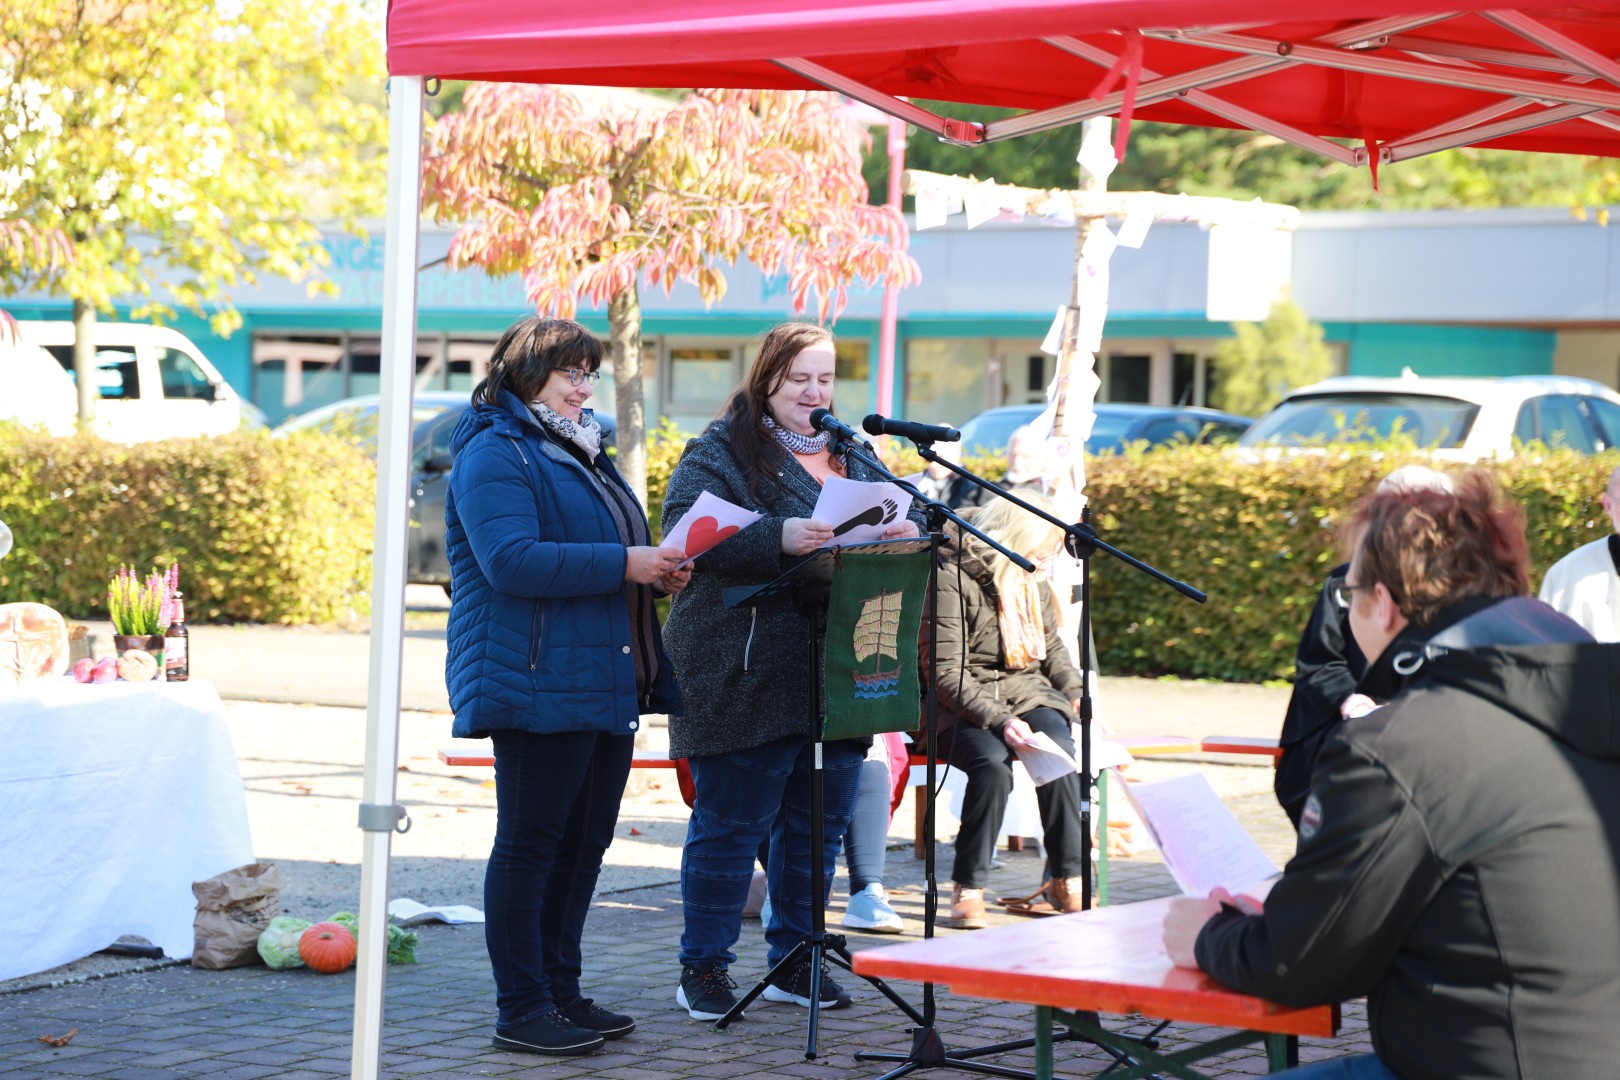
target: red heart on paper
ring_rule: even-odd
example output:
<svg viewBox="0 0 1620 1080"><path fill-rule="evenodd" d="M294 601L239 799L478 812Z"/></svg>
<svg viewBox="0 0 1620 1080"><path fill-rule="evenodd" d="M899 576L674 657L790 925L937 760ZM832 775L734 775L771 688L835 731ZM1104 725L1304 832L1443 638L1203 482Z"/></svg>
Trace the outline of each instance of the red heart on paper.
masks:
<svg viewBox="0 0 1620 1080"><path fill-rule="evenodd" d="M693 557L706 551L739 531L741 526L735 525L720 527L716 518L706 515L695 520L688 531L685 553L689 557Z"/></svg>

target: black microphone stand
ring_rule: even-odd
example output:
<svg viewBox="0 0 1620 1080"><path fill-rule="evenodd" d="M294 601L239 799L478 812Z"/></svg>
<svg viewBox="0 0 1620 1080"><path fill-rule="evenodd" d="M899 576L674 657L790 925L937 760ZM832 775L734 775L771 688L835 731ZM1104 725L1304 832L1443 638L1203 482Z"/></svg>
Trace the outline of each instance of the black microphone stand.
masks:
<svg viewBox="0 0 1620 1080"><path fill-rule="evenodd" d="M1021 499L1003 487L939 456L928 441L913 441L920 456L1052 523L1064 532L1066 549L1082 563L1082 615L1078 641L1082 681L1081 704L1082 836L1089 838L1082 851L1082 908L1092 908L1091 803L1092 784L1090 738L1093 707L1091 688L1089 560L1098 548L1160 580L1200 603L1207 601L1206 593L1179 581L1099 539L1086 511L1079 523L1069 523ZM935 1016L934 985L924 982L923 1026L913 1029L913 1046L908 1054L857 1051L856 1060L893 1061L901 1064L878 1080L895 1080L917 1069L942 1066L1025 1080L1033 1074L971 1059L1032 1047L1037 1040L1030 1038L954 1052L947 1050L933 1023ZM944 542L943 525L949 519L1030 573L1035 569L1031 561L1001 545L946 507L890 473L865 441L845 439L844 449L921 502L930 528L930 547L935 556L930 575L930 610L938 610L938 551ZM933 937L938 899L934 860L936 789L938 681L937 635L930 634L929 666L930 680L924 713L927 738L927 790L925 820L925 939ZM1117 1048L1088 1039L1115 1058L1115 1065L1135 1066L1139 1063ZM1053 1042L1076 1038L1072 1031L1054 1033ZM1157 1041L1151 1035L1139 1041L1151 1049Z"/></svg>
<svg viewBox="0 0 1620 1080"><path fill-rule="evenodd" d="M1080 671L1082 682L1079 716L1081 733L1081 761L1083 789L1081 803L1082 835L1090 838L1092 814L1091 728L1094 710L1091 680L1091 651L1090 558L1098 550L1104 551L1128 565L1161 581L1198 603L1207 602L1207 593L1174 578L1100 539L1090 522L1089 506L1082 512L1081 521L1072 524L1024 501L1008 491L937 455L930 444L918 443L918 454L926 461L939 464L1065 531L1065 547L1081 564L1081 614L1077 652L1081 660ZM1093 878L1091 845L1082 845L1082 909L1092 908Z"/></svg>

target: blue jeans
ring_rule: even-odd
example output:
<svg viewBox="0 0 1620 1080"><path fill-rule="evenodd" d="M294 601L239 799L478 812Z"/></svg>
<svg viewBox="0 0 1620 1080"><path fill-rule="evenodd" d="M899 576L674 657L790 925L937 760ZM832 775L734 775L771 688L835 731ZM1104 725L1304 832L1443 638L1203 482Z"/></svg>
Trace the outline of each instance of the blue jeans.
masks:
<svg viewBox="0 0 1620 1080"><path fill-rule="evenodd" d="M1320 1061L1276 1074L1277 1079L1300 1080L1401 1080L1398 1076L1386 1066L1373 1054L1362 1054Z"/></svg>
<svg viewBox="0 0 1620 1080"><path fill-rule="evenodd" d="M493 732L497 810L496 834L485 877L486 941L497 989L498 1027L510 1029L555 1007L566 1007L580 1000L581 935L605 852L611 842L634 753L633 736L583 732L544 735L518 731Z"/></svg>
<svg viewBox="0 0 1620 1080"><path fill-rule="evenodd" d="M832 883L838 851L854 807L865 747L848 741L823 743L823 882L818 898L811 887L809 789L814 745L802 737L791 737L735 753L688 758L696 791L681 871L684 920L680 957L682 965L731 964L737 959L731 949L738 939L753 866L763 840L770 840L766 874L773 918L766 930L769 965L775 966L811 928L811 903L824 903Z"/></svg>

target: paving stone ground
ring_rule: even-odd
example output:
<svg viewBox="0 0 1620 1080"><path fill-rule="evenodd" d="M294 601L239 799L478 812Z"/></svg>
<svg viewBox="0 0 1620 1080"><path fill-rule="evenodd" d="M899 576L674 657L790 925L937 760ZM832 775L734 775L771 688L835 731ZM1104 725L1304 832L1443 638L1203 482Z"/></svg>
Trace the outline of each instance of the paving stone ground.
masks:
<svg viewBox="0 0 1620 1080"><path fill-rule="evenodd" d="M496 1051L490 1046L494 991L480 926L423 926L418 965L390 967L385 998L383 1075L390 1077L521 1077L659 1080L682 1077L879 1077L885 1067L853 1060L856 1050L906 1052L911 1022L874 990L846 975L856 999L850 1008L822 1013L817 1059L805 1060L806 1011L795 1006L756 1001L745 1020L722 1033L674 1006L675 952L681 925L678 887L668 880L599 894L585 935L586 985L592 997L638 1017L638 1031L585 1058L550 1059ZM355 973L327 976L254 967L218 972L171 966L0 996L0 1073L9 1078L75 1076L117 1078L184 1076L323 1078L349 1075ZM1153 760L1136 765L1147 780L1202 767L1274 860L1286 860L1292 837L1269 795L1265 769ZM939 1030L953 1050L1028 1037L1033 1033L1030 1007L958 997L942 990L937 994ZM923 864L912 858L906 812L896 816L888 874L895 905L910 924L905 940L921 935ZM1120 903L1173 893L1171 878L1154 855L1111 863L1111 902ZM1332 1041L1302 1040L1301 1058L1306 1061L1369 1049L1362 1005L1347 1006L1340 1036ZM1038 883L1040 856L1031 848L1002 854L992 894L1027 892ZM1108 1064L1100 1049L1069 1042L1058 1046L1059 1076L1094 1076ZM747 922L734 975L746 988L762 975L764 947L757 922ZM1208 1061L1202 1068L1215 1077L1257 1075L1267 1070L1259 1047ZM1174 1025L1161 1036L1167 1049L1211 1034L1194 1026ZM1111 1027L1137 1035L1152 1027L1140 1017L1107 1017ZM894 943L894 936L849 934L854 950ZM1014 1068L1033 1068L1033 1053L1026 1049L993 1059ZM837 931L846 892L840 875L828 922ZM948 895L950 846L940 844L937 872ZM75 1030L71 1043L58 1049L37 1040ZM896 983L903 997L920 1004L918 985Z"/></svg>

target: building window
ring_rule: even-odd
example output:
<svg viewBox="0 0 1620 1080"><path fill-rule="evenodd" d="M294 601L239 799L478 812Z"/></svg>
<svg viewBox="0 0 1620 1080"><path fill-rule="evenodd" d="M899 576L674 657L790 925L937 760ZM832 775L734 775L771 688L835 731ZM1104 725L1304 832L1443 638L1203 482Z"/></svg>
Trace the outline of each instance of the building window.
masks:
<svg viewBox="0 0 1620 1080"><path fill-rule="evenodd" d="M717 406L725 400L737 383L736 352L733 348L698 348L682 346L670 348L670 382L669 401L672 406Z"/></svg>

